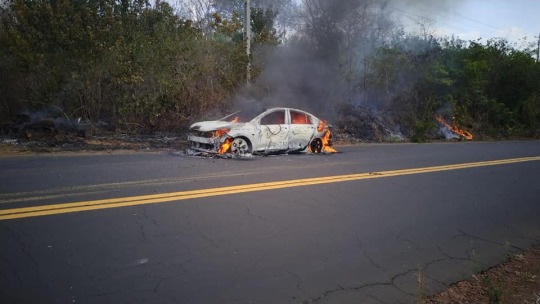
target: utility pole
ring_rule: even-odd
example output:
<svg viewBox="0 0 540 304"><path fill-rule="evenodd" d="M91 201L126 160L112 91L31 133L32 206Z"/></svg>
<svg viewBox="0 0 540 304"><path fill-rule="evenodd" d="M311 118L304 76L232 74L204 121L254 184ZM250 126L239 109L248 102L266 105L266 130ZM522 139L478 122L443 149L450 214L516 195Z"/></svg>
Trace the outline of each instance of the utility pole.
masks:
<svg viewBox="0 0 540 304"><path fill-rule="evenodd" d="M538 37L534 37L537 38L538 38L537 56L536 61L538 64L540 57L539 59L540 55L540 33Z"/></svg>
<svg viewBox="0 0 540 304"><path fill-rule="evenodd" d="M244 41L246 49L246 53L248 60L246 68L246 80L248 85L251 81L251 27L250 12L251 0L244 0L245 11L244 26Z"/></svg>

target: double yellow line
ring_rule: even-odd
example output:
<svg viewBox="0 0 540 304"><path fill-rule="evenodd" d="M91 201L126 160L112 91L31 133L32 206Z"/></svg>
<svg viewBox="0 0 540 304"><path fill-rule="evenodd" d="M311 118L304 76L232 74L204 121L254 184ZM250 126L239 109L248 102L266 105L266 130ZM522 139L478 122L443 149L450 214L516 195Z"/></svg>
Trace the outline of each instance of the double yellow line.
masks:
<svg viewBox="0 0 540 304"><path fill-rule="evenodd" d="M260 183L214 188L148 195L137 196L78 202L9 209L0 210L0 220L4 220L58 214L93 210L169 202L199 198L277 189L332 183L396 176L436 172L478 167L490 166L535 161L540 160L540 156L530 157L500 160L458 164L388 171L341 175L271 182Z"/></svg>

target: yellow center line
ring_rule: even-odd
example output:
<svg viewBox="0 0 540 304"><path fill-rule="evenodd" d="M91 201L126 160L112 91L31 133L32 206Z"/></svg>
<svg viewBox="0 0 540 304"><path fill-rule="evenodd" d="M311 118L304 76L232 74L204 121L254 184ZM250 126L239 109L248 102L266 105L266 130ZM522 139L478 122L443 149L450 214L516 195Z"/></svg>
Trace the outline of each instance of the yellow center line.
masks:
<svg viewBox="0 0 540 304"><path fill-rule="evenodd" d="M108 190L115 190L129 187L144 186L150 186L172 184L182 183L214 178L237 176L244 176L261 173L264 171L254 171L250 172L226 173L208 175L196 176L185 178L170 178L143 180L103 184L76 186L60 188L48 190L42 190L25 192L0 194L0 204L32 201L59 198L57 197L76 196L104 192ZM78 191L80 192L66 193L69 191ZM5 197L9 199L2 199Z"/></svg>
<svg viewBox="0 0 540 304"><path fill-rule="evenodd" d="M140 205L161 203L199 198L216 196L295 187L369 179L444 171L489 166L500 165L540 160L540 156L530 157L478 162L417 168L364 173L321 177L258 183L214 188L157 194L87 201L18 208L0 210L0 220L40 216L84 211Z"/></svg>

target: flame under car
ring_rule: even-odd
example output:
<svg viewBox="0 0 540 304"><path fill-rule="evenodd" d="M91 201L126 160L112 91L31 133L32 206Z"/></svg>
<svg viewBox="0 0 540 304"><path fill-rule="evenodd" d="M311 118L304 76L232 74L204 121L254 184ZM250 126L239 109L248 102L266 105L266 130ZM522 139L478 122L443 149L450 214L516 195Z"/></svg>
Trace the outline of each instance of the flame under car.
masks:
<svg viewBox="0 0 540 304"><path fill-rule="evenodd" d="M187 137L191 145L191 151L195 152L213 154L222 154L229 153L234 155L243 156L253 154L267 154L297 152L326 153L336 152L332 147L330 127L326 122L305 111L289 108L273 108L265 111L246 123L239 123L236 119L232 121L221 120L197 122L190 126L191 135Z"/></svg>

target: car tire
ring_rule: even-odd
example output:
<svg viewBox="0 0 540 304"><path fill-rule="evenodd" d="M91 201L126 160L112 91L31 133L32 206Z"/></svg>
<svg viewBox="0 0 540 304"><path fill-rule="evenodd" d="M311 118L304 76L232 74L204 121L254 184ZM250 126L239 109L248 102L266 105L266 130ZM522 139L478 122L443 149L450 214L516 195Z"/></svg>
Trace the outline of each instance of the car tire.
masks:
<svg viewBox="0 0 540 304"><path fill-rule="evenodd" d="M231 144L230 149L231 153L238 156L243 156L251 153L251 143L246 138L242 137L237 137L235 138L234 138Z"/></svg>
<svg viewBox="0 0 540 304"><path fill-rule="evenodd" d="M322 151L322 142L319 138L315 138L310 144L310 148L312 153L321 153Z"/></svg>

